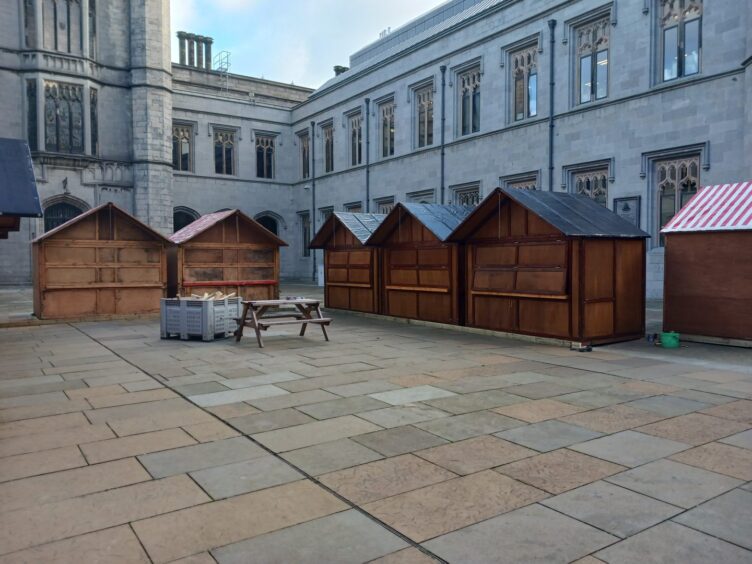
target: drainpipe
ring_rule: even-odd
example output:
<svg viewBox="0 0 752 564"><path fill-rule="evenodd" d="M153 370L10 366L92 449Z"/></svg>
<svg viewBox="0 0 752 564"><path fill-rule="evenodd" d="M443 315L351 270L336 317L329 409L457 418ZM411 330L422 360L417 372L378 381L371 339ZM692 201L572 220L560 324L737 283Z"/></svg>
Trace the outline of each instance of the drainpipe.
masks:
<svg viewBox="0 0 752 564"><path fill-rule="evenodd" d="M315 121L310 121L311 131L311 145L311 181L312 201L311 220L312 238L316 233L316 186L315 181L316 177L315 164L315 148L316 144L315 139ZM316 249L313 249L312 256L313 269L312 274L312 280L317 283L317 270Z"/></svg>
<svg viewBox="0 0 752 564"><path fill-rule="evenodd" d="M549 191L554 191L554 104L555 84L554 63L555 41L555 34L556 20L552 19L548 21L550 33L549 73L550 77L549 90L549 147L548 151L549 155L549 170L548 187Z"/></svg>
<svg viewBox="0 0 752 564"><path fill-rule="evenodd" d="M366 181L365 186L365 210L367 214L370 210L370 98L365 98L365 127L366 131L365 135L366 139L366 146L365 157L366 161L365 178Z"/></svg>
<svg viewBox="0 0 752 564"><path fill-rule="evenodd" d="M445 123L446 119L445 112L446 69L446 65L440 65L441 77L441 127L440 142L441 146L440 151L440 158L441 162L440 167L440 203L444 205L445 199Z"/></svg>

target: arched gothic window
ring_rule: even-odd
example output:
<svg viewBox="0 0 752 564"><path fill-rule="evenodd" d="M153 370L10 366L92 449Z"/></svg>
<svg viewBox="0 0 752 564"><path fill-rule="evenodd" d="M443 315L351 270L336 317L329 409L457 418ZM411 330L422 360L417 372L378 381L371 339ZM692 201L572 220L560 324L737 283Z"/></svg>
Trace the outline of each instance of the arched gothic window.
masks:
<svg viewBox="0 0 752 564"><path fill-rule="evenodd" d="M460 98L460 131L461 135L477 132L480 130L480 87L481 75L479 67L475 67L458 75Z"/></svg>
<svg viewBox="0 0 752 564"><path fill-rule="evenodd" d="M77 0L43 0L43 24L44 33L43 42L44 48L68 53L81 54L83 49L81 1Z"/></svg>
<svg viewBox="0 0 752 564"><path fill-rule="evenodd" d="M274 136L256 135L256 155L257 177L270 179L274 178Z"/></svg>
<svg viewBox="0 0 752 564"><path fill-rule="evenodd" d="M350 140L350 144L351 166L356 166L361 164L362 160L362 118L360 113L353 115L349 117Z"/></svg>
<svg viewBox="0 0 752 564"><path fill-rule="evenodd" d="M299 135L301 166L301 175L303 179L309 178L310 174L310 140L309 136L307 133Z"/></svg>
<svg viewBox="0 0 752 564"><path fill-rule="evenodd" d="M199 214L192 209L180 206L173 209L173 228L174 232L178 231L190 224L198 218Z"/></svg>
<svg viewBox="0 0 752 564"><path fill-rule="evenodd" d="M532 45L511 54L513 79L513 108L515 121L537 116L537 45Z"/></svg>
<svg viewBox="0 0 752 564"><path fill-rule="evenodd" d="M660 161L655 164L656 185L659 201L659 221L660 227L666 225L688 200L697 192L699 186L700 156L691 156L672 160ZM661 235L661 245L664 240Z"/></svg>
<svg viewBox="0 0 752 564"><path fill-rule="evenodd" d="M333 124L329 124L322 127L322 132L324 143L324 165L325 172L331 172L334 170L333 139Z"/></svg>
<svg viewBox="0 0 752 564"><path fill-rule="evenodd" d="M173 124L172 131L172 161L174 170L191 172L193 168L192 161L193 127L188 124Z"/></svg>
<svg viewBox="0 0 752 564"><path fill-rule="evenodd" d="M84 149L83 118L83 89L80 85L52 82L45 82L45 147L47 151L66 153L83 153Z"/></svg>
<svg viewBox="0 0 752 564"><path fill-rule="evenodd" d="M264 227L275 235L278 235L278 221L274 217L267 215L259 217L255 220Z"/></svg>
<svg viewBox="0 0 752 564"><path fill-rule="evenodd" d="M607 206L608 198L608 169L594 170L575 173L573 179L576 193L587 196L604 206Z"/></svg>
<svg viewBox="0 0 752 564"><path fill-rule="evenodd" d="M699 73L700 69L701 43L701 30L703 6L702 0L660 0L660 10L658 14L658 22L660 37L660 53L662 68L662 81L668 81L679 77L693 75Z"/></svg>
<svg viewBox="0 0 752 564"><path fill-rule="evenodd" d="M234 149L235 141L235 130L214 129L214 148L215 170L216 174L234 175L234 159L235 153Z"/></svg>
<svg viewBox="0 0 752 564"><path fill-rule="evenodd" d="M381 133L382 143L382 157L394 156L395 128L394 105L394 100L381 104L379 108L380 112Z"/></svg>
<svg viewBox="0 0 752 564"><path fill-rule="evenodd" d="M430 85L415 92L417 133L417 147L423 147L433 145L433 85Z"/></svg>
<svg viewBox="0 0 752 564"><path fill-rule="evenodd" d="M577 52L579 61L578 70L578 85L579 91L578 100L580 104L605 98L608 94L609 37L610 29L610 15L585 25L577 29L576 33L577 41Z"/></svg>
<svg viewBox="0 0 752 564"><path fill-rule="evenodd" d="M60 202L48 206L44 211L44 226L45 232L49 231L65 223L71 219L81 214L83 210L72 204L67 202Z"/></svg>

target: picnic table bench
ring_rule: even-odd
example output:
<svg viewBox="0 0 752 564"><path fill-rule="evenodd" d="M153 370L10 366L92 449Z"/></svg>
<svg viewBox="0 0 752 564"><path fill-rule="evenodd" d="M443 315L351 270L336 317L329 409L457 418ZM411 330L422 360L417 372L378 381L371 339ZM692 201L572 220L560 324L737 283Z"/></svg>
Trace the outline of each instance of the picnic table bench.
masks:
<svg viewBox="0 0 752 564"><path fill-rule="evenodd" d="M240 341L243 335L244 327L250 327L254 329L259 347L264 348L261 332L272 326L298 324L302 325L299 335L304 337L308 324L320 325L325 339L329 341L326 327L331 323L332 319L323 317L319 300L304 298L286 298L273 300L256 300L242 301L243 307L241 317L236 319L238 327L235 333L236 342ZM275 308L289 305L295 306L296 310L270 313L270 308Z"/></svg>

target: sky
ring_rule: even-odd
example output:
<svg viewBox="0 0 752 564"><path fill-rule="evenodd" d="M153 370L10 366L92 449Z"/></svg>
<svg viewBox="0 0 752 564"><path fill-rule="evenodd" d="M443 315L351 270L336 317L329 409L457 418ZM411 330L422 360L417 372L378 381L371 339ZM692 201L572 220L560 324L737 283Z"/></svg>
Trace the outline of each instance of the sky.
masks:
<svg viewBox="0 0 752 564"><path fill-rule="evenodd" d="M231 52L231 67L230 72L315 88L333 76L333 65L349 66L349 55L379 38L379 32L390 27L394 29L440 4L443 0L171 0L172 60L178 60L177 30L213 37L213 54L223 51Z"/></svg>

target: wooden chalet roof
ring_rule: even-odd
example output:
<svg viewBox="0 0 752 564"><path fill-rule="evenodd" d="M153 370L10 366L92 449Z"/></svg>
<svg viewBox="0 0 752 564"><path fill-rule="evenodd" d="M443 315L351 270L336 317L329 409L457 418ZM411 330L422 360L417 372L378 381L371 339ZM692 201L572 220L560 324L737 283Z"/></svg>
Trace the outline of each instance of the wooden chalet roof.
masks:
<svg viewBox="0 0 752 564"><path fill-rule="evenodd" d="M468 206L433 204L398 203L386 217L366 242L367 245L379 244L384 241L396 226L405 213L409 214L424 226L438 239L443 242L448 240L449 236L463 221L471 213L472 208Z"/></svg>
<svg viewBox="0 0 752 564"><path fill-rule="evenodd" d="M586 196L560 192L505 188L495 188L454 231L449 238L450 241L460 241L470 236L487 217L496 210L498 205L506 199L512 200L547 222L566 236L594 238L648 238L649 235L630 222L620 217L615 213Z"/></svg>
<svg viewBox="0 0 752 564"><path fill-rule="evenodd" d="M273 233L268 230L259 223L237 209L231 209L203 215L185 227L171 235L169 240L176 244L181 244L190 240L217 224L230 217L237 214L240 219L252 224L256 227L261 230L264 235L273 242L281 246L287 246L287 243Z"/></svg>
<svg viewBox="0 0 752 564"><path fill-rule="evenodd" d="M364 245L373 232L374 232L387 216L384 214L362 213L342 212L334 212L324 223L314 237L309 245L310 248L323 248L326 243L332 235L334 227L333 224L337 221L347 229Z"/></svg>

